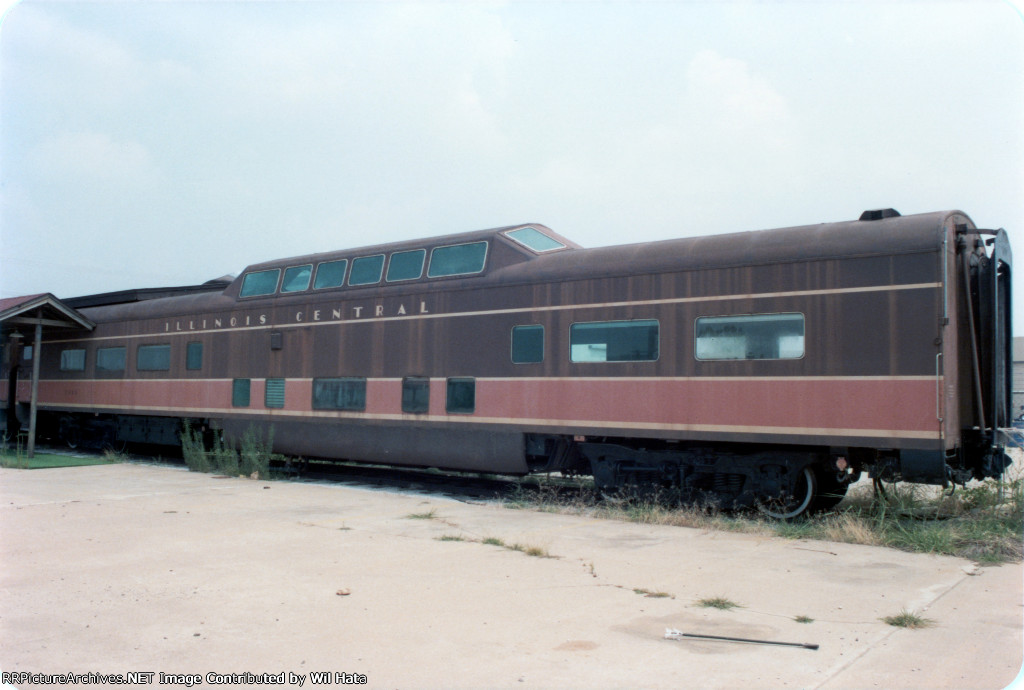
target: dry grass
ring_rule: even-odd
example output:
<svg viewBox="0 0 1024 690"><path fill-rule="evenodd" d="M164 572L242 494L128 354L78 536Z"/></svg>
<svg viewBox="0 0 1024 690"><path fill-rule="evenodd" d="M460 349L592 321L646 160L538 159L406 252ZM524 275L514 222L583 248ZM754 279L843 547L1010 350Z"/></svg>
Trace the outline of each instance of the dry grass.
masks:
<svg viewBox="0 0 1024 690"><path fill-rule="evenodd" d="M505 501L507 506L633 522L782 537L890 547L908 551L952 555L987 564L1024 561L1024 453L1012 451L1019 460L1002 481L974 482L951 493L938 487L904 484L889 487L884 496L876 495L869 481L854 486L845 500L832 512L792 521L775 521L757 513L724 511L712 504L678 506L670 496L646 495L629 500L604 500L585 482L568 485L564 481L543 483L531 491L521 488Z"/></svg>
<svg viewBox="0 0 1024 690"><path fill-rule="evenodd" d="M881 618L882 621L891 626L912 629L918 629L930 627L934 625L934 621L909 611L903 610L898 614Z"/></svg>

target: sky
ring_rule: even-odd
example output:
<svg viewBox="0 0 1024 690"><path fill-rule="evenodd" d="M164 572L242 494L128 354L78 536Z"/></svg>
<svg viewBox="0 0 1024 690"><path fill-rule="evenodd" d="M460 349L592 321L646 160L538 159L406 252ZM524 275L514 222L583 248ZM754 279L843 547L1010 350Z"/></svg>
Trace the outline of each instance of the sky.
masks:
<svg viewBox="0 0 1024 690"><path fill-rule="evenodd" d="M587 247L854 219L865 209L892 207L905 214L962 209L981 227L1005 227L1024 266L1024 184L1024 11L1019 1L653 2L118 2L6 0L0 32L0 298L48 291L61 298L125 289L195 284L240 271L251 262L528 222L539 222ZM1024 272L1015 285L1016 321L1024 325Z"/></svg>

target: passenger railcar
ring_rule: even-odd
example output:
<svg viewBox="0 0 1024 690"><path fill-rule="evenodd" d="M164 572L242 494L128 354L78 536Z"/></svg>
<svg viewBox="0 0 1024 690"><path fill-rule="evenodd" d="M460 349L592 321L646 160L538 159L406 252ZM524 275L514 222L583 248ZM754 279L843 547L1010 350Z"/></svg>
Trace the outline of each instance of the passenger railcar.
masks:
<svg viewBox="0 0 1024 690"><path fill-rule="evenodd" d="M298 456L515 474L556 471L592 474L599 488L656 484L735 506L755 505L784 518L835 504L862 470L887 479L937 484L1000 476L1006 463L999 429L1010 425L1010 251L1006 231L980 230L960 211L902 216L890 209L867 212L857 221L586 249L536 223L280 260L250 266L232 283L156 299L97 296L67 301L97 325L91 334L68 332L43 342L39 394L41 415L52 430L70 438L99 434L118 441L176 441L182 419L193 419L237 437L250 425L273 426L275 451Z"/></svg>

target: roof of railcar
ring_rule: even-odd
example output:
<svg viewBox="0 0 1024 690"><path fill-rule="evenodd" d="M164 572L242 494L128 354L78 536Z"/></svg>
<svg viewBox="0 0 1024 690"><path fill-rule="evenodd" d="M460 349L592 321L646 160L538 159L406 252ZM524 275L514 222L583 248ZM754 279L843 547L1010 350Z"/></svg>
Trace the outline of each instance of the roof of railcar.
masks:
<svg viewBox="0 0 1024 690"><path fill-rule="evenodd" d="M299 256L253 264L222 292L205 290L190 294L121 306L137 317L160 303L174 304L172 311L210 306L223 300L235 302L242 279L247 272L380 254L487 240L522 254L518 261L504 266L489 265L481 274L455 277L459 280L507 283L562 281L592 277L746 266L842 258L936 251L942 242L948 219L974 227L969 218L959 210L870 219L701 236L586 249L540 224L524 224ZM566 245L565 249L535 254L511 241L504 233L524 227L537 228ZM351 291L394 290L419 290L452 278L415 280L353 287L343 286L315 292L343 295ZM283 295L269 295L253 299L279 299ZM287 297L298 297L306 292L296 292Z"/></svg>
<svg viewBox="0 0 1024 690"><path fill-rule="evenodd" d="M651 273L812 261L834 258L904 254L934 251L941 246L947 221L951 216L973 228L969 218L960 211L944 211L879 219L839 222L683 238L596 248L536 257L531 262L511 267L518 277L533 280L647 272Z"/></svg>

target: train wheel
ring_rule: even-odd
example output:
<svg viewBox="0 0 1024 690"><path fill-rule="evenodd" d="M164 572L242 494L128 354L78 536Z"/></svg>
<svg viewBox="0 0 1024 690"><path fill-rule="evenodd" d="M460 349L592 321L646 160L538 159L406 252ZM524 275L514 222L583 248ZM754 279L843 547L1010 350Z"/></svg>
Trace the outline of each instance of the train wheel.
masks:
<svg viewBox="0 0 1024 690"><path fill-rule="evenodd" d="M812 512L824 511L832 509L842 501L846 494L852 481L842 481L838 480L835 473L824 470L816 474L818 482L817 494L811 508Z"/></svg>
<svg viewBox="0 0 1024 690"><path fill-rule="evenodd" d="M758 501L757 505L760 512L768 517L785 520L799 517L807 514L814 509L815 500L818 495L818 483L817 476L812 466L808 465L795 474L793 481L790 487L779 496L762 498Z"/></svg>

